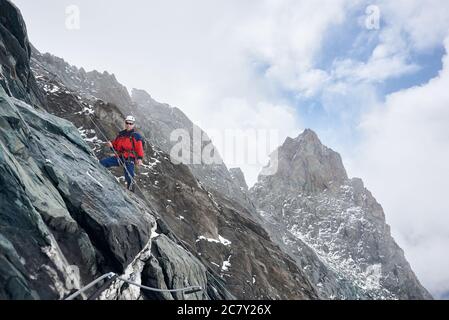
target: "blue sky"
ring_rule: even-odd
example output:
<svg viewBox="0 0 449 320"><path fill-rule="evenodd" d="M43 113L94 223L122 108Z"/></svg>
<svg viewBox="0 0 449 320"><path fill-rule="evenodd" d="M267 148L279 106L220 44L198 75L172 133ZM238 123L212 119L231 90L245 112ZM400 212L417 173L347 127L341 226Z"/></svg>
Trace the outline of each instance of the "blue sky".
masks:
<svg viewBox="0 0 449 320"><path fill-rule="evenodd" d="M309 98L303 96L294 91L281 92L296 109L304 123L318 132L329 144L339 148L344 147L348 149L357 144L359 137L357 128L361 114L357 111L362 111L360 107L350 112L349 118L340 113L335 114L323 107L323 96L316 96ZM370 55L379 42L377 30L367 31L354 23L355 16L349 22L334 28L328 32L320 55L317 60L316 67L330 72L335 61L348 58L358 61L365 62L369 59ZM443 44L424 52L411 52L409 59L410 63L416 64L420 68L411 73L391 78L371 84L373 93L380 101L384 101L388 95L408 88L425 84L431 79L436 77L442 68L442 59L446 52ZM333 96L332 103L337 104L341 103L346 106L364 102L357 99L350 90L346 95ZM361 39L366 39L365 46L360 46ZM355 15L364 13L355 11ZM336 134L341 136L336 138Z"/></svg>
<svg viewBox="0 0 449 320"><path fill-rule="evenodd" d="M88 70L110 71L129 89L136 87L145 89L157 100L178 107L218 142L224 130L255 128L275 129L278 133L278 141L270 146L273 151L287 136L296 137L305 127L315 130L324 144L341 153L349 175L361 177L383 207L393 233L422 282L437 296L449 290L449 258L446 251L449 244L447 186L449 179L449 98L446 93L449 83L449 64L446 54L449 47L449 3L445 0L379 0L375 2L379 15L379 29L370 30L366 26L367 18L372 18L372 12L366 13L372 2L364 0L274 0L220 1L198 0L187 1L129 0L124 7L123 1L53 0L13 0L21 9L28 27L30 39L39 50L52 53ZM256 165L243 162L233 162L233 155L219 147L227 165L242 167L249 184L253 184L268 154ZM67 5L75 5L79 10L79 28L67 28Z"/></svg>
<svg viewBox="0 0 449 320"><path fill-rule="evenodd" d="M386 81L380 85L380 93L384 96L394 92L418 85L422 85L426 83L431 79L437 76L442 67L442 57L446 54L444 46L441 45L435 48L434 48L428 52L418 53L413 53L410 60L418 65L421 68L414 73L397 79L393 79Z"/></svg>
<svg viewBox="0 0 449 320"><path fill-rule="evenodd" d="M294 89L286 88L275 82L276 91L281 98L287 100L288 104L294 106L304 125L317 131L324 142L331 146L349 153L351 148L359 143L360 136L357 128L364 110L356 105L365 102L354 91L350 90L344 94L332 95L321 94L310 96L305 95ZM383 27L396 22L380 19L380 30L367 30L362 23L365 14L366 2L361 2L347 11L345 19L340 24L332 24L322 35L321 48L313 58L313 67L331 73L339 61L347 59L363 63L367 63L376 47L381 43L380 37ZM406 58L407 63L416 65L416 70L405 74L392 75L380 81L374 81L365 86L379 102L384 102L388 95L409 88L426 84L430 80L436 77L442 68L442 59L446 53L443 42L427 50L410 50ZM342 104L346 110L351 105L355 105L348 114L340 111L334 112L324 106L330 103L337 105ZM263 60L255 63L257 73L262 77L271 65ZM403 32L404 41L411 42L408 34Z"/></svg>

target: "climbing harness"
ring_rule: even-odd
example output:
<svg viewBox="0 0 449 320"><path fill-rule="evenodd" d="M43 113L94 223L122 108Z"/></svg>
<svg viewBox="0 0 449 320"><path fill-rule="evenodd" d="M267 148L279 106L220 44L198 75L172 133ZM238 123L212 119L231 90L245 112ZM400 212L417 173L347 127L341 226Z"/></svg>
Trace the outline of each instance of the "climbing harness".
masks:
<svg viewBox="0 0 449 320"><path fill-rule="evenodd" d="M95 285L104 279L108 278L109 279L115 276L115 273L111 272L112 273L108 273L101 276L84 287L74 293L63 300L72 300L82 293Z"/></svg>
<svg viewBox="0 0 449 320"><path fill-rule="evenodd" d="M109 285L102 287L103 290L97 292L88 299L92 300L100 295L102 291L106 290L111 284L114 279L117 279L131 285L136 286L144 290L156 292L166 292L170 293L175 292L182 292L185 294L192 294L198 292L203 291L203 288L199 286L193 286L181 288L173 289L162 289L145 286L129 280L118 275L113 272L111 272L101 276L90 283L69 296L65 300L72 300L87 290L91 288L96 284L105 279L107 279L106 283L104 283Z"/></svg>

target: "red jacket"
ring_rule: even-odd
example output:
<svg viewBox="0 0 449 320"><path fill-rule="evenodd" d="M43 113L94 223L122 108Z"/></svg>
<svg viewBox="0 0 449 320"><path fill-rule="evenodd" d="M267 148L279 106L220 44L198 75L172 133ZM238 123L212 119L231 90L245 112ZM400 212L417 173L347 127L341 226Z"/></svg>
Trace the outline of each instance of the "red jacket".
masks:
<svg viewBox="0 0 449 320"><path fill-rule="evenodd" d="M143 159L144 155L143 142L142 136L134 130L129 131L123 130L118 135L112 143L115 150L118 154L126 159L131 158Z"/></svg>

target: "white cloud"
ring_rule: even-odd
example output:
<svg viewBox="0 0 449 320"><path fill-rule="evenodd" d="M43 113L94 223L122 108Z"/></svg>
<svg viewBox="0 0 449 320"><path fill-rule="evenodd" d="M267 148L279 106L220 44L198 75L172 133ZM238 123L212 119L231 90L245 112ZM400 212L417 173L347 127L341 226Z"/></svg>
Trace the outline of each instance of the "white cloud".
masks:
<svg viewBox="0 0 449 320"><path fill-rule="evenodd" d="M440 45L447 35L449 27L449 10L447 0L398 0L392 1L388 0L384 0L379 2L383 19L383 21L388 23L386 28L399 28L406 33L410 38L410 42L413 49L421 51L428 50Z"/></svg>
<svg viewBox="0 0 449 320"><path fill-rule="evenodd" d="M449 9L446 1L434 0L424 2L418 0L408 1L401 0L397 1L381 1L376 4L379 8L382 25L379 31L366 31L360 33L367 38L366 33L378 32L378 44L372 51L371 55L365 62L349 57L335 60L326 80L319 83L325 88L335 82L346 82L350 84L357 84L363 82L376 84L381 83L389 79L399 78L417 71L421 68L412 61L412 53L421 53L432 49L441 45L449 29ZM322 91L314 88L316 94Z"/></svg>
<svg viewBox="0 0 449 320"><path fill-rule="evenodd" d="M346 8L349 2L345 0L328 1L324 0L316 1L266 1L257 13L237 29L241 39L248 39L246 47L248 54L258 60L264 61L268 66L265 75L268 80L279 83L283 88L310 96L320 89L327 80L328 76L325 71L314 68L315 59L322 47L325 34L333 26L341 24L346 16Z"/></svg>
<svg viewBox="0 0 449 320"><path fill-rule="evenodd" d="M405 30L402 21L394 20L389 19L396 19L389 12L389 10L399 10L396 7L392 8L382 3L379 7L385 22L385 25L378 31L368 31L362 32L362 34L378 32L378 44L372 51L370 57L365 61L356 60L350 57L336 60L335 59L331 73L333 79L340 81L346 81L350 83L366 82L369 83L380 83L392 78L399 78L405 75L410 74L419 70L419 66L411 62L411 45L404 35L403 31L407 32L410 30Z"/></svg>
<svg viewBox="0 0 449 320"><path fill-rule="evenodd" d="M449 289L449 259L446 251L449 246L449 201L448 194L449 172L448 168L449 158L449 93L449 55L444 57L444 67L439 76L423 86L411 88L390 95L382 108L365 116L361 126L365 135L356 160L352 172L365 178L368 188L372 190L385 209L388 222L419 277L432 292L439 294ZM449 38L446 42L446 49L449 53Z"/></svg>
<svg viewBox="0 0 449 320"><path fill-rule="evenodd" d="M335 61L333 76L338 79L346 78L350 81L357 81L380 82L393 78L397 78L418 71L419 66L410 61L412 52L425 52L441 45L449 30L449 9L445 0L432 0L423 2L419 0L399 0L395 1L385 0L378 3L381 15L382 26L379 32L379 43L372 52L371 57L366 61L355 61L350 58Z"/></svg>
<svg viewBox="0 0 449 320"><path fill-rule="evenodd" d="M419 66L412 63L407 63L408 58L406 54L398 52L400 53L387 54L387 49L385 44L381 44L374 50L370 59L366 62L355 61L351 59L346 59L335 61L334 66L333 75L335 79L341 79L350 83L368 82L376 83L380 83L393 78L399 78L405 75L413 73L419 70Z"/></svg>

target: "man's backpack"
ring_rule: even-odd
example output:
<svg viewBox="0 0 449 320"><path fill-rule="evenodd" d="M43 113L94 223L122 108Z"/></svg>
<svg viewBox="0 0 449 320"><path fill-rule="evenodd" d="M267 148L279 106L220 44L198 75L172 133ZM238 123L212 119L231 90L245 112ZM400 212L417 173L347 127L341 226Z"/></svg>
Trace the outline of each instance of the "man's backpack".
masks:
<svg viewBox="0 0 449 320"><path fill-rule="evenodd" d="M133 132L130 136L130 140L132 144L133 150L132 148L132 153L133 153L136 159L137 159L137 156L135 152L135 145L133 137L137 140L138 139L134 136L138 133L137 132ZM145 152L146 142L145 138L140 134L139 133L140 139L141 137L143 151Z"/></svg>

